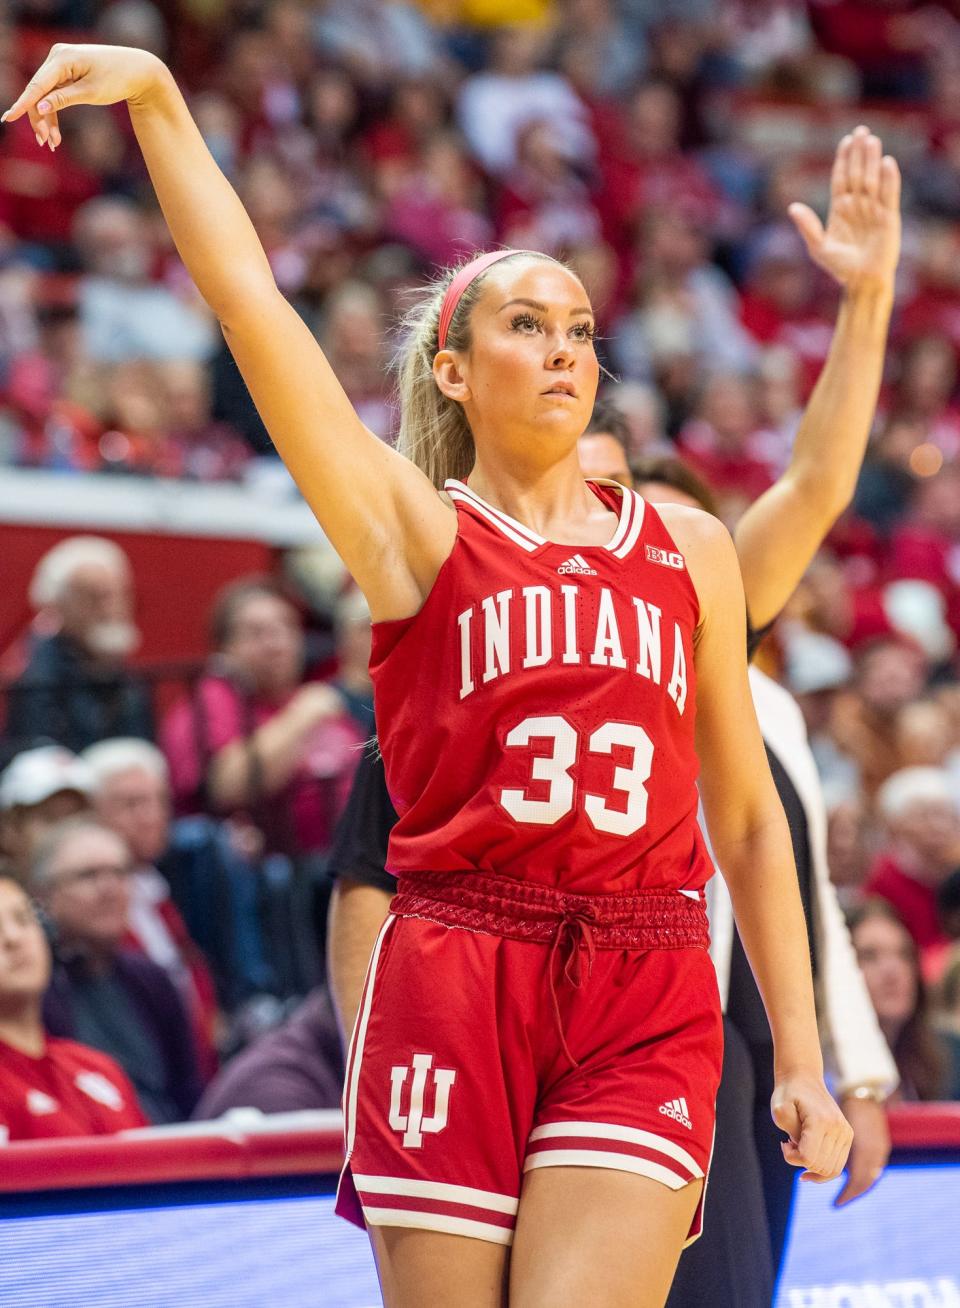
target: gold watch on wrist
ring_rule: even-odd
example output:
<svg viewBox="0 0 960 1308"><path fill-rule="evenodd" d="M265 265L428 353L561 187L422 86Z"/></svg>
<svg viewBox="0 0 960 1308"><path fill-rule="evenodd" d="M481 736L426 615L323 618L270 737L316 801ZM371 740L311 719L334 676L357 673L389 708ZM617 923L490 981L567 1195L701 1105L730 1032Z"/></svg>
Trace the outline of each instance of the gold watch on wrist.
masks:
<svg viewBox="0 0 960 1308"><path fill-rule="evenodd" d="M889 1096L882 1086L871 1084L862 1084L844 1089L839 1096L841 1100L850 1099L873 1102L884 1106Z"/></svg>

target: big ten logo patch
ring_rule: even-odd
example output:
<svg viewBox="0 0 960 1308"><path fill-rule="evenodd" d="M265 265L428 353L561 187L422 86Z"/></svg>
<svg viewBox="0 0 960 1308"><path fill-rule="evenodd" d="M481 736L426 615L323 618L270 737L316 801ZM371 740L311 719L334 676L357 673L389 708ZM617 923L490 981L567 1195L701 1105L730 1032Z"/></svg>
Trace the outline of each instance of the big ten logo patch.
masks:
<svg viewBox="0 0 960 1308"><path fill-rule="evenodd" d="M665 550L658 547L646 544L646 558L651 562L678 570L683 570L685 565L683 556L679 553Z"/></svg>
<svg viewBox="0 0 960 1308"><path fill-rule="evenodd" d="M449 1069L433 1068L433 1054L419 1053L413 1056L412 1066L394 1066L391 1070L391 1100L389 1122L391 1129L403 1133L402 1145L407 1148L421 1148L424 1134L440 1133L447 1125L450 1092L456 1078L456 1071ZM403 1093L412 1072L408 1096ZM428 1112L428 1093L432 1099L432 1111Z"/></svg>

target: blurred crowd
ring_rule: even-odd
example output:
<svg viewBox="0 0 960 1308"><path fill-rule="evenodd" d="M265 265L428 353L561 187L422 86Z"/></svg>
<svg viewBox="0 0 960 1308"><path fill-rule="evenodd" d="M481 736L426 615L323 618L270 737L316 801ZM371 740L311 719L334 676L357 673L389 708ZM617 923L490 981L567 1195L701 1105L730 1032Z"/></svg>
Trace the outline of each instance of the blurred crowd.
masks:
<svg viewBox="0 0 960 1308"><path fill-rule="evenodd" d="M88 39L146 46L172 64L212 154L243 197L282 289L312 328L363 421L388 440L397 421L389 367L396 323L410 293L440 266L497 243L545 250L567 260L587 285L600 321L605 396L619 407L627 459L678 454L711 485L728 524L780 474L832 333L837 292L810 261L785 209L799 199L823 212L836 139L861 119L881 131L904 171L905 239L883 393L857 495L758 655L799 699L826 790L831 863L882 1027L900 1063L904 1098L960 1096L960 286L960 23L953 4L907 0L104 0L20 0L0 33L0 98L9 103L55 39ZM29 597L34 613L6 699L0 796L0 1075L17 1021L115 1060L88 1068L109 1122L166 1121L252 1102L270 1109L335 1105L341 1056L322 979L328 848L373 716L366 668L370 617L346 578L328 598L322 651L305 635L303 596L272 577L237 578L210 613L210 661L176 700L159 711L135 666L136 580L116 544L86 536L65 541L39 563ZM122 107L64 114L62 149L42 152L24 121L0 134L0 464L51 471L250 482L274 453L218 331L174 253ZM36 1134L56 1116L41 1110L30 1121Z"/></svg>

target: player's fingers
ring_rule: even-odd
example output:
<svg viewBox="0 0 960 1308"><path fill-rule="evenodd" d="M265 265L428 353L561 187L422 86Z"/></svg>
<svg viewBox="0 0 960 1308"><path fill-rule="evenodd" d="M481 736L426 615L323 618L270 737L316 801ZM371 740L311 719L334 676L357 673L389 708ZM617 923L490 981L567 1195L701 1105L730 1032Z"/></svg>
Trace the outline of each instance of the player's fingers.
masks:
<svg viewBox="0 0 960 1308"><path fill-rule="evenodd" d="M38 144L42 146L47 145L53 152L59 145L62 139L56 114L39 114L34 106L27 110L27 116Z"/></svg>
<svg viewBox="0 0 960 1308"><path fill-rule="evenodd" d="M771 1115L778 1128L787 1134L792 1142L797 1143L800 1139L803 1126L797 1106L791 1098L786 1098L771 1105Z"/></svg>
<svg viewBox="0 0 960 1308"><path fill-rule="evenodd" d="M798 1168L806 1168L806 1163L795 1142L791 1140L781 1141L781 1148L785 1161L791 1166Z"/></svg>
<svg viewBox="0 0 960 1308"><path fill-rule="evenodd" d="M857 195L862 193L865 169L865 143L868 133L866 127L858 126L853 135L848 163L848 171L850 190Z"/></svg>
<svg viewBox="0 0 960 1308"><path fill-rule="evenodd" d="M31 107L27 112L28 121L37 141L38 145L44 146L46 138L46 126L43 121L42 115L38 114L35 109Z"/></svg>
<svg viewBox="0 0 960 1308"><path fill-rule="evenodd" d="M816 1174L814 1179L825 1181L836 1179L842 1172L847 1161L852 1138L852 1134L847 1124L830 1123L824 1131L818 1145L810 1150L808 1167L811 1172Z"/></svg>
<svg viewBox="0 0 960 1308"><path fill-rule="evenodd" d="M814 210L807 205L796 201L788 207L788 214L799 232L808 250L812 255L819 249L825 238L825 233L822 222Z"/></svg>
<svg viewBox="0 0 960 1308"><path fill-rule="evenodd" d="M27 83L20 95L14 102L0 117L0 122L13 122L20 118L31 108L37 106L38 102L56 89L62 78L64 70L59 60L53 52Z"/></svg>
<svg viewBox="0 0 960 1308"><path fill-rule="evenodd" d="M879 138L871 133L866 139L864 146L864 166L863 189L865 194L873 200L879 197L882 148Z"/></svg>
<svg viewBox="0 0 960 1308"><path fill-rule="evenodd" d="M893 210L900 210L901 177L899 168L894 158L888 155L882 158L880 169L879 198L885 208Z"/></svg>
<svg viewBox="0 0 960 1308"><path fill-rule="evenodd" d="M833 1155L832 1143L829 1139L822 1125L807 1121L804 1125L803 1131L798 1142L798 1149L808 1171L822 1176L828 1168Z"/></svg>
<svg viewBox="0 0 960 1308"><path fill-rule="evenodd" d="M848 162L853 140L852 135L848 134L843 137L838 146L831 172L831 195L835 198L847 192L849 188L848 169Z"/></svg>

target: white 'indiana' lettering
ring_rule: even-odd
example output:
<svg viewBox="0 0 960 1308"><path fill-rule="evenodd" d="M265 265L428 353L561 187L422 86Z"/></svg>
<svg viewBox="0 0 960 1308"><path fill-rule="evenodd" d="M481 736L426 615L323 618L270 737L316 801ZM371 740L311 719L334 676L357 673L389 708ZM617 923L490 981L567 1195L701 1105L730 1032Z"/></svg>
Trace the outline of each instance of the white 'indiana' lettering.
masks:
<svg viewBox="0 0 960 1308"><path fill-rule="evenodd" d="M457 620L459 630L461 674L460 700L473 692L475 687L471 674L471 648L470 633L473 610L472 608L459 614Z"/></svg>
<svg viewBox="0 0 960 1308"><path fill-rule="evenodd" d="M498 676L510 672L510 615L509 602L513 594L512 588L499 592L496 597L488 596L482 602L482 607L484 622L484 647L485 651L484 670L482 680L486 683ZM495 601L499 611L493 610Z"/></svg>
<svg viewBox="0 0 960 1308"><path fill-rule="evenodd" d="M666 668L672 669L666 691L680 714L684 714L688 692L687 663L680 623L674 620L664 633L661 608L638 597L631 597L635 619L620 627L613 591L606 587L597 588L597 622L590 647L591 631L580 631L579 586L565 583L559 587L559 596L546 584L504 589L457 615L460 661L460 699L470 696L477 688L474 678L482 663L481 683L486 684L516 671L543 667L551 664L578 665L586 661L593 666L626 669L660 687Z"/></svg>
<svg viewBox="0 0 960 1308"><path fill-rule="evenodd" d="M521 665L525 668L542 666L550 662L552 655L552 594L546 586L530 586L522 588L525 604L526 640L526 651Z"/></svg>
<svg viewBox="0 0 960 1308"><path fill-rule="evenodd" d="M590 661L593 665L626 668L626 661L623 654L612 595L608 588L604 587L600 589L600 597L596 637L594 649L590 657Z"/></svg>
<svg viewBox="0 0 960 1308"><path fill-rule="evenodd" d="M564 650L561 661L565 664L580 664L581 658L578 647L577 632L577 599L579 588L575 585L562 585L561 589L564 605Z"/></svg>
<svg viewBox="0 0 960 1308"><path fill-rule="evenodd" d="M679 624L674 622L674 656L673 669L670 682L667 689L667 693L674 701L680 714L683 713L686 701L687 689L686 664Z"/></svg>
<svg viewBox="0 0 960 1308"><path fill-rule="evenodd" d="M661 610L655 606L635 597L633 601L637 612L638 644L638 654L636 669L638 674L659 684L661 679L661 630L660 626Z"/></svg>

